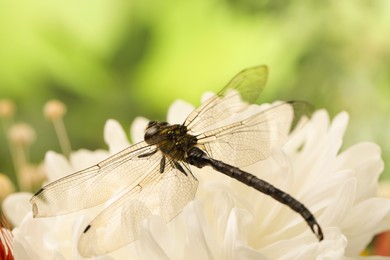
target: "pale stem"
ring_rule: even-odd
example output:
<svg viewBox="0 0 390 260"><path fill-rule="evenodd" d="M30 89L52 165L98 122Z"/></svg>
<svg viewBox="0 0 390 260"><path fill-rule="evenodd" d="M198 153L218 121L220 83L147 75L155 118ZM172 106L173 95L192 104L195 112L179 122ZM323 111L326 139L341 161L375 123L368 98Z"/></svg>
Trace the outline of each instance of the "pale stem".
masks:
<svg viewBox="0 0 390 260"><path fill-rule="evenodd" d="M11 156L12 161L16 175L19 181L18 175L19 169L17 162L17 156L16 151L11 142L7 134L9 129L9 126L12 125L13 121L11 118L2 118L2 123L3 131L5 135L7 141Z"/></svg>
<svg viewBox="0 0 390 260"><path fill-rule="evenodd" d="M64 123L61 117L57 119L54 119L52 120L57 137L59 140L60 146L64 155L65 155L68 159L71 153L71 147L70 143L65 127Z"/></svg>
<svg viewBox="0 0 390 260"><path fill-rule="evenodd" d="M15 165L16 171L16 175L20 190L24 191L28 190L30 189L28 189L30 185L25 182L22 175L23 174L23 170L27 164L27 147L24 145L14 145L11 150L13 150L13 155L14 153L16 163Z"/></svg>

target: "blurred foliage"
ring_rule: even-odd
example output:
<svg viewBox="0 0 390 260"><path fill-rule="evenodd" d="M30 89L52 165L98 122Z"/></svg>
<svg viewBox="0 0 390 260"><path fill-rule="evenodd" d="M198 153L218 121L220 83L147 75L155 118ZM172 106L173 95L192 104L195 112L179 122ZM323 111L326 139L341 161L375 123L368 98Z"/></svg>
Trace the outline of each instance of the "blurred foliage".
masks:
<svg viewBox="0 0 390 260"><path fill-rule="evenodd" d="M68 107L65 123L74 149L85 148L94 149L103 147L103 123L109 118L118 119L127 130L135 116L145 116L152 119L164 119L169 104L179 98L198 105L202 93L207 90L217 91L240 70L253 65L266 64L270 67L270 79L261 101L301 99L307 101L319 108L326 108L333 116L344 109L350 113L350 124L346 136L346 147L361 141L374 141L383 148L383 156L388 164L390 155L390 101L390 14L390 2L385 0L363 1L323 1L237 0L137 1L115 0L54 1L4 0L0 2L0 97L15 100L18 109L16 121L25 121L34 126L38 139L31 149L32 161L41 162L47 150L60 150L51 125L42 116L42 109L45 102L53 98L62 100ZM4 132L0 132L0 171L9 173L13 170Z"/></svg>

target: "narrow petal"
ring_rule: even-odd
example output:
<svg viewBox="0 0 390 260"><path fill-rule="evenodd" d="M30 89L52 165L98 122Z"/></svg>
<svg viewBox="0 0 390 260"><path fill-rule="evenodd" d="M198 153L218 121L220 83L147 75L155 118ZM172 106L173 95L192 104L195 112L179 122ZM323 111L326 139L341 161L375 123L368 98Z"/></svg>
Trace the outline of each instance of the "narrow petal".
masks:
<svg viewBox="0 0 390 260"><path fill-rule="evenodd" d="M212 242L213 236L210 232L211 230L202 212L200 205L194 201L189 203L184 209L182 214L187 231L188 237L188 241L186 241L183 259L195 260L202 259L215 259L215 253L217 253L212 250L216 250L215 243Z"/></svg>
<svg viewBox="0 0 390 260"><path fill-rule="evenodd" d="M269 259L283 259L287 260L292 259L340 259L344 256L345 248L347 243L346 239L342 234L338 228L327 228L325 231L326 235L324 240L319 243L317 240L313 239L308 236L301 236L286 240L281 240L269 245L266 247L261 249L261 252L265 254Z"/></svg>
<svg viewBox="0 0 390 260"><path fill-rule="evenodd" d="M47 174L48 183L52 182L69 174L73 172L73 168L72 167L64 156L60 154L50 151L46 153L44 163L45 170Z"/></svg>
<svg viewBox="0 0 390 260"><path fill-rule="evenodd" d="M86 168L92 165L94 165L107 158L110 154L105 151L101 150L91 151L85 149L81 149L77 151L72 153L69 160L70 160L70 164L72 165L72 173Z"/></svg>
<svg viewBox="0 0 390 260"><path fill-rule="evenodd" d="M329 196L332 196L332 202L327 205L320 219L322 224L326 224L332 226L337 226L349 213L355 201L356 195L356 179L351 177L345 180L338 185L337 189L333 190Z"/></svg>
<svg viewBox="0 0 390 260"><path fill-rule="evenodd" d="M352 256L354 255L358 255L369 243L375 234L377 234L386 230L390 230L390 200L381 198L371 198L360 203L350 210L348 216L340 224L343 230L343 233L347 235L349 239L346 254Z"/></svg>
<svg viewBox="0 0 390 260"><path fill-rule="evenodd" d="M166 225L160 217L156 216L153 216L143 221L140 232L140 238L141 242L139 244L138 254L144 259L159 259L163 260L164 259L168 260L169 259L168 255L164 252L164 241L159 241L158 238L162 238L164 233L167 234L168 232Z"/></svg>
<svg viewBox="0 0 390 260"><path fill-rule="evenodd" d="M137 143L144 140L144 136L145 130L147 125L150 120L147 119L143 117L136 117L133 121L130 131L133 143Z"/></svg>
<svg viewBox="0 0 390 260"><path fill-rule="evenodd" d="M378 184L378 179L380 174L384 168L384 164L381 158L381 150L379 146L373 143L366 142L362 142L351 147L342 153L340 155L335 163L335 167L342 169L347 168L352 168L355 172L357 183L357 190L359 190L357 201L358 202L376 195L377 188Z"/></svg>
<svg viewBox="0 0 390 260"><path fill-rule="evenodd" d="M116 120L110 119L108 121L107 119L104 129L104 139L109 148L110 153L113 154L122 150L130 145L128 141L128 139L120 124Z"/></svg>
<svg viewBox="0 0 390 260"><path fill-rule="evenodd" d="M2 208L3 209L6 216L10 222L13 226L20 226L24 218L27 214L31 212L31 205L29 201L33 195L32 193L26 192L18 192L20 193L15 193L10 195L3 201Z"/></svg>
<svg viewBox="0 0 390 260"><path fill-rule="evenodd" d="M227 223L224 241L224 245L225 251L224 249L223 259L230 259L232 260L237 259L241 259L241 256L237 254L236 249L242 246L247 244L247 236L248 232L251 228L250 224L253 224L253 220L251 216L248 211L242 209L234 208L231 212Z"/></svg>
<svg viewBox="0 0 390 260"><path fill-rule="evenodd" d="M194 110L194 106L190 104L189 103L179 99L180 100L176 100L173 104L172 103L168 110L167 119L168 123L173 124L182 124L190 113Z"/></svg>

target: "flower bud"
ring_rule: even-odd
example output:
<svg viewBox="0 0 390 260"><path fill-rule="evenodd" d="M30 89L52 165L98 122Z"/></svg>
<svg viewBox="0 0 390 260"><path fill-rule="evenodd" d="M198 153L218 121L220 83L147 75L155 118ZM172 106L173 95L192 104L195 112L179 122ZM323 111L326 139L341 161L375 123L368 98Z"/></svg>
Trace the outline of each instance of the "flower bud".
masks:
<svg viewBox="0 0 390 260"><path fill-rule="evenodd" d="M18 123L11 126L8 133L8 136L11 142L16 145L20 145L25 146L33 143L34 142L36 137L34 129L29 125L25 123Z"/></svg>
<svg viewBox="0 0 390 260"><path fill-rule="evenodd" d="M0 118L8 118L13 117L13 116L15 112L15 105L11 100L7 99L1 99L0 102Z"/></svg>
<svg viewBox="0 0 390 260"><path fill-rule="evenodd" d="M61 101L53 99L53 100L48 101L45 105L43 111L46 118L50 120L54 120L60 118L62 118L66 112L66 106Z"/></svg>
<svg viewBox="0 0 390 260"><path fill-rule="evenodd" d="M1 174L0 172L0 201L3 201L5 198L7 196L15 191L15 188L13 184L9 178L4 174Z"/></svg>

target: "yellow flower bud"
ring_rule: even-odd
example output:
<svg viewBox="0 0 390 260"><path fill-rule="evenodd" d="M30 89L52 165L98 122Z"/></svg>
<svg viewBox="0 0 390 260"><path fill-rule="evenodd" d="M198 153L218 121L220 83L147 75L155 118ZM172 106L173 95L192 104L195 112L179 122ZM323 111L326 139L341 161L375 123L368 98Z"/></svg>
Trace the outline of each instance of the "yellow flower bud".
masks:
<svg viewBox="0 0 390 260"><path fill-rule="evenodd" d="M3 201L5 198L7 196L15 191L15 188L13 184L9 178L4 174L0 173L0 201Z"/></svg>
<svg viewBox="0 0 390 260"><path fill-rule="evenodd" d="M53 99L53 100L48 101L45 105L43 110L45 117L49 119L50 120L54 120L60 118L62 118L66 112L66 106L61 101Z"/></svg>

